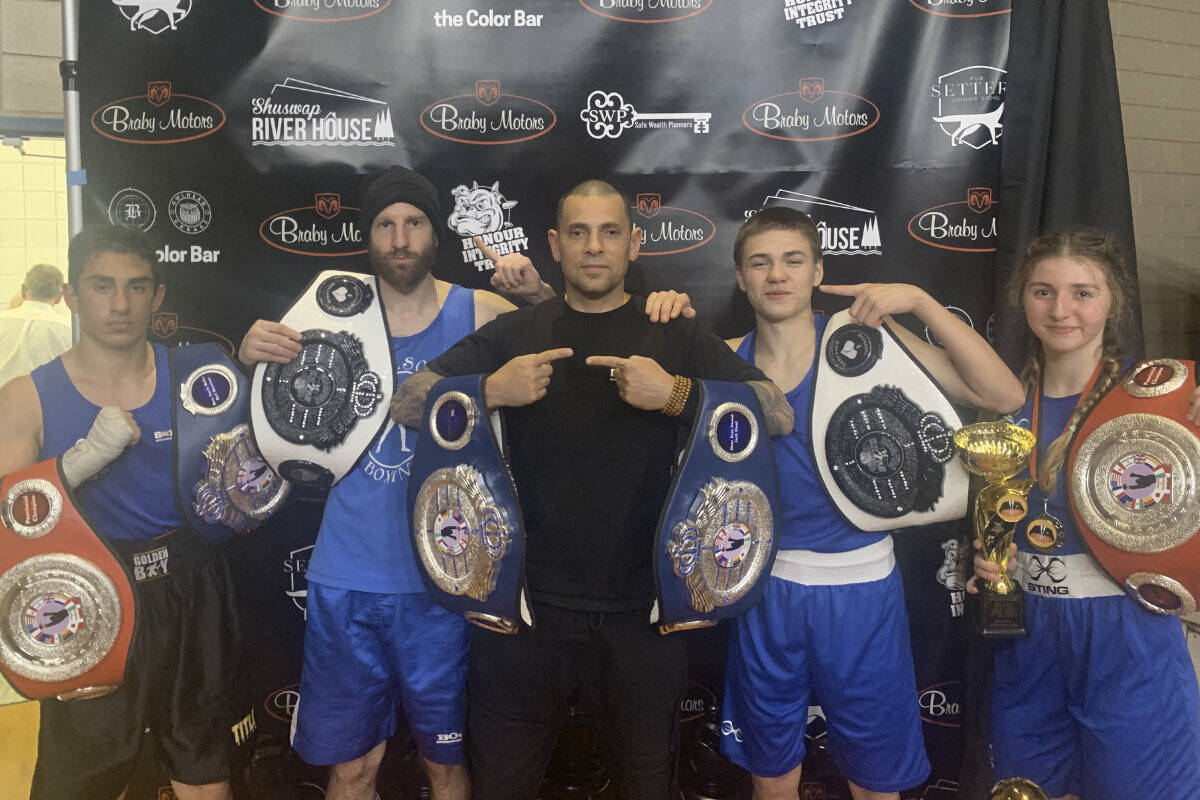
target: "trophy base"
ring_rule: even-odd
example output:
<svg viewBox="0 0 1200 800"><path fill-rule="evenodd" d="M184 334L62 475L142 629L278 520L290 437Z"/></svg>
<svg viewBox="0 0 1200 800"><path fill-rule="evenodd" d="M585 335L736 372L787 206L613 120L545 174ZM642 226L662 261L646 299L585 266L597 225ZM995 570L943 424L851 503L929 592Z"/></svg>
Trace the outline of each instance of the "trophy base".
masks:
<svg viewBox="0 0 1200 800"><path fill-rule="evenodd" d="M1028 632L1024 625L1024 612L1023 593L1020 589L1007 594L1000 594L984 590L980 594L979 627L981 635L990 638L1010 638L1027 636Z"/></svg>

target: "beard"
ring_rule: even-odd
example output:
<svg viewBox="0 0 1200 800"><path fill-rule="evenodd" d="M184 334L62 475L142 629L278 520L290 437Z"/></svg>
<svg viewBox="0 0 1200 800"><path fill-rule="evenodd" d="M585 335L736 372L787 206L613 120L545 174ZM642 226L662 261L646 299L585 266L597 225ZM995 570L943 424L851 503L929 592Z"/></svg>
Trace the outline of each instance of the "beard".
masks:
<svg viewBox="0 0 1200 800"><path fill-rule="evenodd" d="M373 271L379 278L401 294L410 294L430 273L435 261L435 252L436 244L424 250L417 250L406 248L382 250L372 247L368 248L368 258ZM405 264L390 260L394 257L407 257L413 259Z"/></svg>

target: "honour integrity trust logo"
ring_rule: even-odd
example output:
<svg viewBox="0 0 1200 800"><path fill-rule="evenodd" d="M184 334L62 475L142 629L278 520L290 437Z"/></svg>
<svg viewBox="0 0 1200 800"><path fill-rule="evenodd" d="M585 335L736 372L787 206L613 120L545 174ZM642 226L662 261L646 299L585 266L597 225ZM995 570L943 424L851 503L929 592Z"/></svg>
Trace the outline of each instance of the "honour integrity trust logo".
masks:
<svg viewBox="0 0 1200 800"><path fill-rule="evenodd" d="M998 144L1003 131L1002 119L1005 105L1006 81L1006 70L986 65L973 65L954 70L939 76L931 85L930 94L935 106L932 119L949 139L952 147L964 146L977 150Z"/></svg>
<svg viewBox="0 0 1200 800"><path fill-rule="evenodd" d="M711 112L665 112L653 113L639 112L630 104L626 102L620 93L603 90L594 90L589 94L579 115L589 136L595 139L618 138L628 129L678 129L689 130L695 134L706 134L710 133Z"/></svg>
<svg viewBox="0 0 1200 800"><path fill-rule="evenodd" d="M964 199L936 205L918 212L910 219L907 226L909 235L924 245L951 251L971 253L990 253L996 251L997 225L997 206L991 187L971 187L966 190Z"/></svg>
<svg viewBox="0 0 1200 800"><path fill-rule="evenodd" d="M783 0L783 13L785 21L795 24L803 28L815 27L842 20L853 4L853 0Z"/></svg>
<svg viewBox="0 0 1200 800"><path fill-rule="evenodd" d="M674 22L698 15L712 5L713 0L578 0L582 6L593 13L617 21L637 23L657 23Z"/></svg>
<svg viewBox="0 0 1200 800"><path fill-rule="evenodd" d="M317 257L355 256L366 252L363 234L358 225L358 208L344 205L340 193L318 192L312 198L312 204L276 212L263 220L259 227L259 235L267 244L292 254Z"/></svg>
<svg viewBox="0 0 1200 800"><path fill-rule="evenodd" d="M527 141L544 135L555 126L557 118L553 109L537 100L521 95L502 92L501 81L493 79L476 80L473 94L462 94L435 101L421 111L419 123L427 132L444 139L470 145L504 145Z"/></svg>
<svg viewBox="0 0 1200 800"><path fill-rule="evenodd" d="M278 16L302 21L327 23L348 21L361 19L381 12L391 4L391 0L252 0L259 9Z"/></svg>
<svg viewBox="0 0 1200 800"><path fill-rule="evenodd" d="M157 35L169 30L177 30L179 25L192 9L192 0L112 0L112 3L129 22L131 31L142 31Z"/></svg>
<svg viewBox="0 0 1200 800"><path fill-rule="evenodd" d="M447 227L460 236L461 256L464 264L471 264L480 272L493 270L495 266L491 259L484 257L482 249L476 246L473 237L478 236L500 256L528 251L529 240L522 226L513 224L512 211L519 202L502 194L498 180L489 186L479 186L478 181L474 179L470 187L460 184L451 190L454 207L447 220Z"/></svg>
<svg viewBox="0 0 1200 800"><path fill-rule="evenodd" d="M91 116L92 127L103 136L122 142L144 145L179 143L201 138L213 134L225 124L226 113L214 102L193 95L178 93L170 81L151 81L147 85L145 94L115 100L98 107Z"/></svg>
<svg viewBox="0 0 1200 800"><path fill-rule="evenodd" d="M788 141L806 142L839 139L860 134L875 126L880 118L879 108L867 98L850 93L827 88L822 77L799 78L797 89L768 97L754 102L743 113L743 123L749 130L766 137Z"/></svg>
<svg viewBox="0 0 1200 800"><path fill-rule="evenodd" d="M390 108L386 102L323 85L288 77L281 82L274 84L267 96L251 98L251 145L258 146L395 146L395 139Z"/></svg>
<svg viewBox="0 0 1200 800"><path fill-rule="evenodd" d="M781 205L795 208L807 214L813 221L821 237L823 255L880 255L883 251L877 211L817 196L780 189L765 198L761 208L746 211L744 215L747 219L763 208Z"/></svg>
<svg viewBox="0 0 1200 800"><path fill-rule="evenodd" d="M933 15L960 19L986 17L1011 13L1011 0L909 0L909 3L920 10Z"/></svg>
<svg viewBox="0 0 1200 800"><path fill-rule="evenodd" d="M701 247L709 243L715 235L716 226L708 216L692 210L676 206L663 205L661 195L657 193L639 193L631 210L632 221L640 229L642 243L640 252L641 256L655 256L676 254Z"/></svg>

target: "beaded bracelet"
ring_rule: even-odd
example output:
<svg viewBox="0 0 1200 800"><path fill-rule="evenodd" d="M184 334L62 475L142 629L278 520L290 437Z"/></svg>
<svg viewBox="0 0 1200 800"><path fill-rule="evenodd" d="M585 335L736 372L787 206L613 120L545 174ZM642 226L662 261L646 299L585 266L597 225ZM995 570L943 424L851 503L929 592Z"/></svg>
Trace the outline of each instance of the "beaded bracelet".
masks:
<svg viewBox="0 0 1200 800"><path fill-rule="evenodd" d="M690 394L692 380L676 374L670 396L667 402L660 411L665 415L673 417L678 416L683 412Z"/></svg>

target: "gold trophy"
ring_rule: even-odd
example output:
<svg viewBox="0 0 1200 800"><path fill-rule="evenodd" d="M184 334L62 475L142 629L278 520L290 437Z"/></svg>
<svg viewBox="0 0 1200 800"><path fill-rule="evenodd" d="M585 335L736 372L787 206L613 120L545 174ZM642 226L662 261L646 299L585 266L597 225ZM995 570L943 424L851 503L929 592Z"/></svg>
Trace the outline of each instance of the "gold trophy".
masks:
<svg viewBox="0 0 1200 800"><path fill-rule="evenodd" d="M990 795L991 800L1049 800L1048 794L1036 784L1028 779L1020 778L1009 778L999 781L992 789Z"/></svg>
<svg viewBox="0 0 1200 800"><path fill-rule="evenodd" d="M997 582L983 581L981 587L980 627L982 635L990 637L1025 636L1023 590L1007 573L1009 547L1014 537L1016 525L1027 514L1027 497L1034 484L1033 480L1012 478L1025 468L1036 441L1031 432L1013 424L1001 422L987 422L965 426L954 433L954 443L967 470L986 479L987 483L976 496L973 521L976 538L981 542L984 559L998 567L1001 577Z"/></svg>

